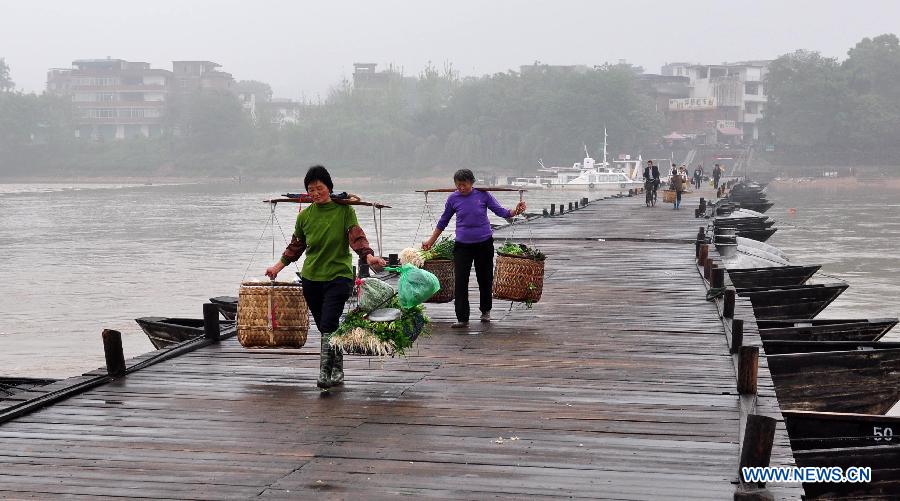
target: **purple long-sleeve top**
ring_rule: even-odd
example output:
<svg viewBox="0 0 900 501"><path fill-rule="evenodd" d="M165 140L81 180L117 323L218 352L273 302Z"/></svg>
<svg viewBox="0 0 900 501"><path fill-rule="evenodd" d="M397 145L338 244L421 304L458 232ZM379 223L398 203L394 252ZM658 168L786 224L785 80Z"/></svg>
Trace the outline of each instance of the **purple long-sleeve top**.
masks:
<svg viewBox="0 0 900 501"><path fill-rule="evenodd" d="M504 218L512 217L511 212L500 205L498 201L488 192L473 189L469 195L461 195L458 191L451 194L446 202L444 211L437 224L437 228L444 230L447 226L452 216L456 213L456 241L462 243L478 243L489 239L493 234L486 211L488 209L498 216Z"/></svg>

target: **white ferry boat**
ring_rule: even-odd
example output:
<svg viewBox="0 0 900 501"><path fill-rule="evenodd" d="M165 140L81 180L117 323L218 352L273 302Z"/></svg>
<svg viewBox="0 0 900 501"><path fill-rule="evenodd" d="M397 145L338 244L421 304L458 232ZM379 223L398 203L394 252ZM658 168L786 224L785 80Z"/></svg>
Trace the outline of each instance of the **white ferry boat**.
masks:
<svg viewBox="0 0 900 501"><path fill-rule="evenodd" d="M641 179L641 158L631 159L629 155L619 160L614 160L612 166L607 160L607 152L606 131L604 131L603 161L599 164L592 158L585 147L585 157L581 163L575 163L570 167L545 167L541 161L540 172L549 174L525 178L517 178L511 182L512 185L530 188L541 188L592 191L625 192L630 189L642 187L643 183Z"/></svg>

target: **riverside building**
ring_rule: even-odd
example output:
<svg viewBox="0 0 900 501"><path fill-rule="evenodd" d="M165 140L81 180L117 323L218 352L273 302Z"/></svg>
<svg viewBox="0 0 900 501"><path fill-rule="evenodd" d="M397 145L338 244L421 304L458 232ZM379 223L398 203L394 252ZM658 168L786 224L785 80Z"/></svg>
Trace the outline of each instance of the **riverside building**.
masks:
<svg viewBox="0 0 900 501"><path fill-rule="evenodd" d="M230 91L234 82L231 74L218 70L219 64L208 61L173 61L173 71L151 67L149 63L108 58L104 59L82 59L73 61L72 68L49 69L47 80L47 91L52 94L71 97L73 110L74 133L76 137L103 140L123 139L137 136L156 137L163 133L173 97L207 90Z"/></svg>

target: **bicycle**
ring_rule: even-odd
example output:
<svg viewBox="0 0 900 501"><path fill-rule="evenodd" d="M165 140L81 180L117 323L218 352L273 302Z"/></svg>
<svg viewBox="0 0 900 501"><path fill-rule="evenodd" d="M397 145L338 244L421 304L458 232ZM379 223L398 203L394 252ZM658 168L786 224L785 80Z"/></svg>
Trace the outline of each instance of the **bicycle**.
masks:
<svg viewBox="0 0 900 501"><path fill-rule="evenodd" d="M645 181L645 202L647 207L652 207L656 205L657 199L657 190L658 186L654 178L649 180Z"/></svg>

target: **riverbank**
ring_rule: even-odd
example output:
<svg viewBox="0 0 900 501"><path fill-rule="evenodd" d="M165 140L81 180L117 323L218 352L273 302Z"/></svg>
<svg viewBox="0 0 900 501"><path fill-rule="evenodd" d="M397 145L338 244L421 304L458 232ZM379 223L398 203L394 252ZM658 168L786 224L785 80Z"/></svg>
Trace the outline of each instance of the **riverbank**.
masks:
<svg viewBox="0 0 900 501"><path fill-rule="evenodd" d="M818 178L799 177L795 178L785 177L774 178L768 185L769 192L778 191L788 192L793 191L864 191L874 189L900 191L900 177L864 177L846 176L848 177Z"/></svg>

